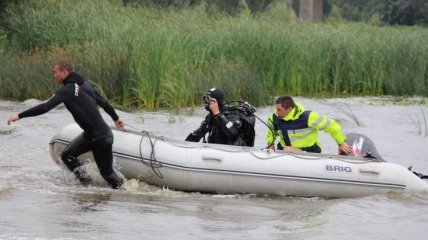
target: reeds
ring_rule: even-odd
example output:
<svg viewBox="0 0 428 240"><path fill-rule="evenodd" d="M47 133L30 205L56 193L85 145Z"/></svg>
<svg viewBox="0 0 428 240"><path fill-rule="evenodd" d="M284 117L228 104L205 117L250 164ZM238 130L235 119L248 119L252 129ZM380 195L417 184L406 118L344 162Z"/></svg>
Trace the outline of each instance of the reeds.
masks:
<svg viewBox="0 0 428 240"><path fill-rule="evenodd" d="M420 120L419 116L414 117L410 117L411 121L413 124L415 128L416 132L417 135L425 137L428 137L428 123L427 118L422 108L420 108L421 112L421 116L422 120Z"/></svg>
<svg viewBox="0 0 428 240"><path fill-rule="evenodd" d="M419 27L379 27L362 24L310 24L298 22L292 17L274 18L269 15L252 17L247 15L232 17L213 12L207 13L202 9L182 10L122 7L121 1L94 0L90 1L41 0L37 1L26 1L21 5L7 11L6 18L10 39L3 39L0 35L0 44L3 48L0 53L1 72L0 97L21 100L29 98L48 98L56 87L51 72L51 65L56 59L66 57L73 59L76 69L98 85L109 99L122 107L173 108L199 105L201 97L208 89L215 86L224 89L227 100L246 100L255 105L272 104L271 97L277 95L332 96L379 95L395 95L400 96L415 95L428 96L428 29Z"/></svg>

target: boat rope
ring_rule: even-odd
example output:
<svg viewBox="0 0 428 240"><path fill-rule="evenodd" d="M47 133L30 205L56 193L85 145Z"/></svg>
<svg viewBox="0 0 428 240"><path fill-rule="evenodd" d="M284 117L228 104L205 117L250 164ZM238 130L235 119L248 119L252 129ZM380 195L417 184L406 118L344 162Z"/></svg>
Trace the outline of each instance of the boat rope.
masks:
<svg viewBox="0 0 428 240"><path fill-rule="evenodd" d="M143 130L141 131L142 135L140 140L140 144L139 150L140 156L142 160L142 163L150 167L153 171L159 178L163 178L163 176L159 169L163 166L162 163L157 160L155 156L155 145L158 139L159 138L155 138L155 139L153 142L150 132L146 131L147 130ZM144 160L142 150L142 143L145 136L147 136L149 140L151 148L151 151L149 159L149 164L145 163Z"/></svg>
<svg viewBox="0 0 428 240"><path fill-rule="evenodd" d="M428 175L426 175L421 173L415 172L417 171L412 171L412 165L407 169L417 176L422 179L428 179Z"/></svg>
<svg viewBox="0 0 428 240"><path fill-rule="evenodd" d="M159 178L163 178L163 176L159 169L163 167L162 163L157 160L155 154L155 145L158 140L163 140L164 138L152 134L148 131L146 130L142 130L131 125L127 123L126 122L126 126L131 128L135 130L136 131L125 130L127 129L123 130L127 132L132 132L135 134L139 133L137 134L141 135L141 137L139 145L139 153L141 161L144 165L149 166L153 171ZM149 140L151 149L150 156L148 159L144 158L142 150L143 142L145 136L147 136ZM152 135L155 139L153 142ZM144 160L148 160L149 163L145 163L147 162ZM117 129L118 128L112 127L113 128Z"/></svg>
<svg viewBox="0 0 428 240"><path fill-rule="evenodd" d="M139 132L142 132L142 130L135 127L127 123L125 125Z"/></svg>
<svg viewBox="0 0 428 240"><path fill-rule="evenodd" d="M140 157L143 159L142 149L142 143L145 135L149 138L151 146L151 151L149 160L150 164L145 163L142 159L143 163L151 167L158 177L163 178L163 177L159 169L162 167L162 163L157 160L155 156L155 145L158 140L162 140L172 145L183 148L208 148L218 150L225 152L233 153L246 152L258 159L265 160L281 157L285 154L301 159L308 160L315 160L315 161L323 159L328 158L350 163L357 164L365 164L371 162L379 162L378 160L369 158L360 159L353 159L349 156L339 155L326 155L318 156L317 154L309 153L297 154L293 152L281 152L282 154L279 153L272 156L262 157L256 154L256 153L252 148L248 147L243 147L236 149L226 149L220 145L212 144L190 145L180 142L169 139L163 136L158 136L151 133L145 130L138 130L137 128L127 125L138 131L142 136L140 142ZM152 138L156 138L153 142ZM272 151L269 148L268 151Z"/></svg>
<svg viewBox="0 0 428 240"><path fill-rule="evenodd" d="M231 153L246 152L258 159L264 160L276 158L283 157L284 154L293 156L297 158L308 160L319 160L327 158L333 159L345 162L353 163L358 164L363 164L371 162L379 162L378 160L369 158L365 159L353 159L349 156L341 155L328 155L318 156L318 154L312 153L308 153L298 154L291 152L282 152L277 154L273 156L261 157L256 154L254 150L249 147L244 147L237 149L226 149L221 147L221 145L216 146L216 144L207 144L195 146L196 145L189 145L172 141L167 138L163 137L157 137L162 139L163 141L167 142L172 145L179 147L186 148L208 148L222 151Z"/></svg>

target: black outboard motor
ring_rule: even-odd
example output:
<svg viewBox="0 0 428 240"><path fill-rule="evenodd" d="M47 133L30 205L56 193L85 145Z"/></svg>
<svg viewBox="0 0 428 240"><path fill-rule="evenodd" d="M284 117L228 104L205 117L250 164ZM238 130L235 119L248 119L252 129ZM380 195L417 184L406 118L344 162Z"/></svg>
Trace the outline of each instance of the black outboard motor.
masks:
<svg viewBox="0 0 428 240"><path fill-rule="evenodd" d="M349 155L354 155L358 157L368 158L375 159L379 161L384 161L377 151L377 150L374 144L370 138L361 134L353 133L348 133L347 136L346 143L351 146L352 146L353 150L353 154L346 154Z"/></svg>
<svg viewBox="0 0 428 240"><path fill-rule="evenodd" d="M353 154L346 154L349 155L353 155L359 157L374 159L375 161L384 162L386 161L381 157L377 151L375 146L371 139L366 136L360 134L354 133L349 133L348 135L347 133L347 138L346 143L351 146L352 146L353 150ZM411 166L407 169L410 171L420 178L423 179L428 179L428 176L418 172L412 171L412 166Z"/></svg>

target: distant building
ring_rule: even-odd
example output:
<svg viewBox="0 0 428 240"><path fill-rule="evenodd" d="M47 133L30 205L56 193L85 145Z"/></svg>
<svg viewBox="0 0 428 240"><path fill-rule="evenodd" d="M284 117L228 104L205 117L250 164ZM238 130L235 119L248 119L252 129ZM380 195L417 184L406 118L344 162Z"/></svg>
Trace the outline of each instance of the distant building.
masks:
<svg viewBox="0 0 428 240"><path fill-rule="evenodd" d="M305 21L316 22L321 22L323 17L323 0L300 0L299 15L299 19L301 19Z"/></svg>

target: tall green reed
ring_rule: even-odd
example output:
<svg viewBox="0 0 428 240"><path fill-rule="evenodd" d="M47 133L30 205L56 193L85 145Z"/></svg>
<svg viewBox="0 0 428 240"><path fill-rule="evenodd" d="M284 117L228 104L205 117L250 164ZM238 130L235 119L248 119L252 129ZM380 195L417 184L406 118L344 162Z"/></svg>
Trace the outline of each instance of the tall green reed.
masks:
<svg viewBox="0 0 428 240"><path fill-rule="evenodd" d="M76 69L100 87L105 95L115 103L126 108L136 107L155 108L176 108L199 105L201 97L210 87L219 87L225 91L227 100L246 100L256 105L272 104L272 96L285 94L311 96L397 95L428 95L428 46L424 43L428 37L428 29L415 27L379 27L362 24L311 24L298 22L292 14L279 18L280 11L254 17L244 14L237 17L226 16L215 12L205 12L203 8L182 10L143 8L131 8L122 6L120 1L97 0L91 1L42 0L38 1L27 1L6 11L7 24L5 29L10 35L0 56L2 85L0 97L22 100L30 97L47 98L56 87L50 72L52 63L59 58L72 58L76 65Z"/></svg>

